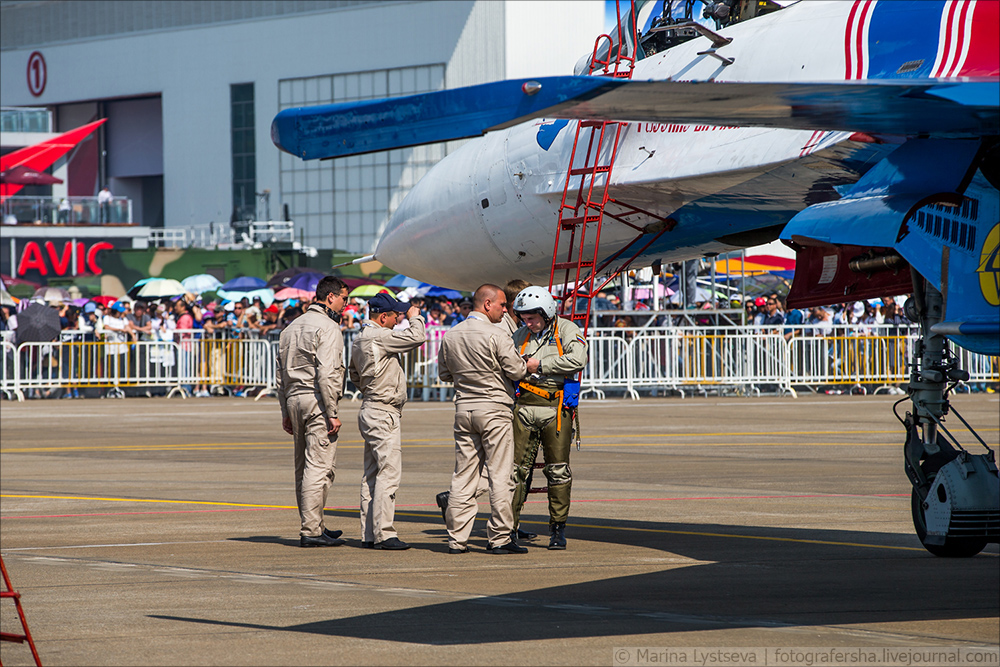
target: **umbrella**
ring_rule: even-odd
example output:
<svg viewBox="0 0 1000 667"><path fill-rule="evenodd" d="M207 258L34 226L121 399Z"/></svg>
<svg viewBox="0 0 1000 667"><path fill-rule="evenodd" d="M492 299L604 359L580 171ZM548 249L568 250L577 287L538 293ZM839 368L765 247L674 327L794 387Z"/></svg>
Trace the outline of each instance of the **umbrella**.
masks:
<svg viewBox="0 0 1000 667"><path fill-rule="evenodd" d="M369 278L358 277L338 276L347 286L351 290L362 285L382 285L381 281Z"/></svg>
<svg viewBox="0 0 1000 667"><path fill-rule="evenodd" d="M5 288L20 286L26 286L35 289L42 287L39 283L34 282L19 278L17 278L4 274L0 274L0 280Z"/></svg>
<svg viewBox="0 0 1000 667"><path fill-rule="evenodd" d="M65 181L44 172L41 172L23 165L19 165L0 173L0 182L13 185L43 185L60 184Z"/></svg>
<svg viewBox="0 0 1000 667"><path fill-rule="evenodd" d="M137 294L137 296L149 299L158 299L181 295L187 291L179 281L172 279L153 279L141 286Z"/></svg>
<svg viewBox="0 0 1000 667"><path fill-rule="evenodd" d="M245 297L252 302L255 297L260 297L265 307L269 306L275 299L275 294L273 290L269 288L262 288L245 291L229 290L220 288L217 292L218 296L229 301L238 301Z"/></svg>
<svg viewBox="0 0 1000 667"><path fill-rule="evenodd" d="M452 300L460 299L464 298L462 294L455 290L440 287L432 285L428 287L419 289L423 296L428 297L433 297L444 298Z"/></svg>
<svg viewBox="0 0 1000 667"><path fill-rule="evenodd" d="M62 302L68 302L72 300L72 297L68 291L61 288L48 286L40 288L34 293L33 298L39 298L49 303Z"/></svg>
<svg viewBox="0 0 1000 667"><path fill-rule="evenodd" d="M9 306L13 307L17 305L18 301L13 298L5 289L0 288L0 305L5 306Z"/></svg>
<svg viewBox="0 0 1000 667"><path fill-rule="evenodd" d="M397 274L385 282L385 286L389 287L404 288L413 287L418 288L426 284L401 274Z"/></svg>
<svg viewBox="0 0 1000 667"><path fill-rule="evenodd" d="M145 278L137 281L126 293L129 297L136 298L139 292L143 286L152 281L161 280L160 278Z"/></svg>
<svg viewBox="0 0 1000 667"><path fill-rule="evenodd" d="M286 286L287 281L298 274L305 273L312 273L316 270L304 267L292 267L276 273L267 281L266 286L276 290Z"/></svg>
<svg viewBox="0 0 1000 667"><path fill-rule="evenodd" d="M186 291L196 294L217 290L222 284L216 277L209 274L195 274L184 279L180 282Z"/></svg>
<svg viewBox="0 0 1000 667"><path fill-rule="evenodd" d="M18 314L18 325L16 331L16 339L18 343L29 342L49 342L55 340L59 335L61 329L58 312L50 306L33 303Z"/></svg>
<svg viewBox="0 0 1000 667"><path fill-rule="evenodd" d="M388 289L381 285L367 284L365 285L361 285L355 288L349 293L349 297L354 297L369 298L379 293L385 293L392 294L391 290Z"/></svg>
<svg viewBox="0 0 1000 667"><path fill-rule="evenodd" d="M106 308L112 303L117 302L117 297L106 295L102 295L100 296L92 297L90 300L101 305Z"/></svg>
<svg viewBox="0 0 1000 667"><path fill-rule="evenodd" d="M265 287L267 282L262 279L251 276L240 276L229 281L222 285L220 289L230 292L247 292Z"/></svg>
<svg viewBox="0 0 1000 667"><path fill-rule="evenodd" d="M315 292L319 282L326 276L318 272L306 272L294 276L285 283L284 287L289 288L293 288L309 292Z"/></svg>
<svg viewBox="0 0 1000 667"><path fill-rule="evenodd" d="M307 291L291 287L287 287L280 290L274 294L274 299L277 301L284 301L289 299L308 300L312 300L315 296L315 291Z"/></svg>

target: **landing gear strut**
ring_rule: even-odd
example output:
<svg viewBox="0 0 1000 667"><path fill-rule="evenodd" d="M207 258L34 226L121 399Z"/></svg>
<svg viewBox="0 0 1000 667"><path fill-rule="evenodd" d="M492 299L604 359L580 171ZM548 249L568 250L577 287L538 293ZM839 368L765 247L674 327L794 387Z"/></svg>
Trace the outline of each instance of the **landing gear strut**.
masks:
<svg viewBox="0 0 1000 667"><path fill-rule="evenodd" d="M949 403L948 394L958 382L969 380L969 374L960 368L949 350L945 336L933 332L932 327L944 319L943 295L914 271L914 294L904 307L907 317L920 324L921 336L914 346L910 369L908 393L913 408L902 420L908 432L904 448L906 473L912 484L911 507L915 530L925 548L934 555L946 557L968 557L976 555L990 542L1000 541L1000 482L994 453ZM949 412L953 413L986 449L986 454L973 454L964 449L942 423Z"/></svg>

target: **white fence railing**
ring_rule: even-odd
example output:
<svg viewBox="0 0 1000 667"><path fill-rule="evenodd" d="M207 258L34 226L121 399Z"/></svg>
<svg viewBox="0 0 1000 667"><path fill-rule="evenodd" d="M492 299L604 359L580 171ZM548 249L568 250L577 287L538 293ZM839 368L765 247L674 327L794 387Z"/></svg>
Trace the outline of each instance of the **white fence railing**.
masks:
<svg viewBox="0 0 1000 667"><path fill-rule="evenodd" d="M873 394L908 380L908 364L916 338L915 328L897 327L890 336L848 327L835 327L831 335L786 337L783 330L764 332L748 328L662 327L637 329L597 328L589 330L589 360L582 377L582 393L602 397L608 392L620 392L637 400L642 392L706 393L713 391L746 395L765 393L795 393L794 387L844 386ZM108 395L122 396L126 388L168 388L168 395L187 395L196 387L213 388L216 393L254 388L258 398L274 391L278 336L204 338L201 330L173 331L167 340L124 342L93 341L80 332L65 332L60 342L14 344L2 341L3 362L0 371L0 389L7 398L22 400L25 392L96 387L108 390ZM451 396L451 386L438 378L437 355L446 327L428 327L427 343L402 358L413 399L444 400ZM969 384L1000 382L1000 358L974 354L954 347L960 367L970 372ZM345 364L349 364L354 331L345 332ZM358 398L356 389L348 385L348 395Z"/></svg>

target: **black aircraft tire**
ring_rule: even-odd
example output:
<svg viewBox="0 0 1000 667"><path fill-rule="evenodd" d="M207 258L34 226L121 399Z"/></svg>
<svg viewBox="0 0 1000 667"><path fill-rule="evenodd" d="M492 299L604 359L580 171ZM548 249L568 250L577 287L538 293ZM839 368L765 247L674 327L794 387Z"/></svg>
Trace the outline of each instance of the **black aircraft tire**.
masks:
<svg viewBox="0 0 1000 667"><path fill-rule="evenodd" d="M915 488L911 490L911 511L914 527L917 535L925 549L935 556L953 558L968 558L976 555L984 549L987 543L986 538L954 537L946 538L944 544L927 544L925 540L927 535L926 521L922 501ZM933 479L933 475L929 475L929 479Z"/></svg>

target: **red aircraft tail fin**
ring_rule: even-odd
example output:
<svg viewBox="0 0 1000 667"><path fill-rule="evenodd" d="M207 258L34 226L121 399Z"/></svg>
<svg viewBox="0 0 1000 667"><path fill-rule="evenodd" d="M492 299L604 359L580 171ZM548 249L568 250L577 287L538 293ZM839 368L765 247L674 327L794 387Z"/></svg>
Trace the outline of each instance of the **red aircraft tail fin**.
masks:
<svg viewBox="0 0 1000 667"><path fill-rule="evenodd" d="M0 171L6 171L16 166L24 166L39 172L43 171L81 142L108 119L100 119L33 146L23 148L0 157ZM0 187L0 200L10 197L24 186L19 184L2 183Z"/></svg>

